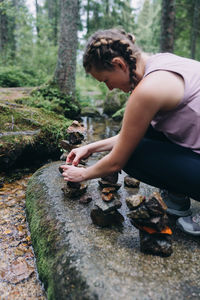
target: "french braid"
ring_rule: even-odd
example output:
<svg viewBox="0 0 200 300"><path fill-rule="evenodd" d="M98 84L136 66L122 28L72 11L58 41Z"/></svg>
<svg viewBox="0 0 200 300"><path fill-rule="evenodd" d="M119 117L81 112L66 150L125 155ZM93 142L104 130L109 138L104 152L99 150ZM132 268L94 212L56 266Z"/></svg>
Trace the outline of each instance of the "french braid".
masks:
<svg viewBox="0 0 200 300"><path fill-rule="evenodd" d="M135 40L134 34L127 33L123 30L113 29L106 30L98 31L91 36L86 46L83 58L83 65L86 71L86 72L90 72L93 66L97 70L101 71L104 70L110 70L114 69L112 62L113 57L122 57L129 66L130 80L132 90L137 85L138 81L135 75L136 65L136 59L141 53L138 47L134 44Z"/></svg>

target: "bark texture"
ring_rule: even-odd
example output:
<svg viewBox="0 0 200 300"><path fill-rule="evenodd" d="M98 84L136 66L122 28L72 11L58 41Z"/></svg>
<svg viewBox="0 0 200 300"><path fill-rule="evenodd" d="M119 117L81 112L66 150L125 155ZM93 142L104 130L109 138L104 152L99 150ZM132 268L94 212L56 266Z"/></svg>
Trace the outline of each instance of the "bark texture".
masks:
<svg viewBox="0 0 200 300"><path fill-rule="evenodd" d="M162 7L161 26L161 39L160 48L161 52L173 52L174 46L174 34L175 14L175 0L162 0Z"/></svg>
<svg viewBox="0 0 200 300"><path fill-rule="evenodd" d="M62 92L74 98L75 94L75 85L76 63L77 39L77 35L79 16L79 0L61 0L61 28L59 44L58 59L54 77L55 82L57 83L61 91Z"/></svg>

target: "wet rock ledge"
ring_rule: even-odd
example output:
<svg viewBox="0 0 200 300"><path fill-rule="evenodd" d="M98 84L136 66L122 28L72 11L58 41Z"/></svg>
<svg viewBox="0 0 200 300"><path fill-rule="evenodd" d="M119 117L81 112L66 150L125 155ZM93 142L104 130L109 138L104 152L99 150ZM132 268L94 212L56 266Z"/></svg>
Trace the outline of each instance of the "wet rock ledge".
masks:
<svg viewBox="0 0 200 300"><path fill-rule="evenodd" d="M137 229L131 225L130 221L127 217L128 209L125 203L125 198L136 191L122 186L117 195L122 201L122 206L119 210L125 219L122 225L105 228L101 228L93 224L89 215L94 205L95 199L101 195L97 179L88 183L88 192L94 200L86 205L74 200L67 199L62 190L65 183L58 169L61 162L57 162L45 166L37 171L32 177L27 188L26 203L27 216L30 228L33 245L36 257L39 275L47 292L48 299L57 299L94 300L98 299L105 300L160 299L196 299L200 298L199 277L200 263L199 258L200 250L199 239L186 236L178 231L174 231L173 253L170 257L166 258L144 254L140 252L139 233ZM142 193L149 190L142 189Z"/></svg>

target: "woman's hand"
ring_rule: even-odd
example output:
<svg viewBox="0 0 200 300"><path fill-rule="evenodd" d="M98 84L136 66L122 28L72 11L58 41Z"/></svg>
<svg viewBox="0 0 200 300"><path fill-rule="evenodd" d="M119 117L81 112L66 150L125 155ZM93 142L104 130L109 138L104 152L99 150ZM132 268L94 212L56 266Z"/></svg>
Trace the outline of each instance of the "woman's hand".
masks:
<svg viewBox="0 0 200 300"><path fill-rule="evenodd" d="M77 167L70 165L65 164L67 165L62 165L61 168L63 169L63 173L62 174L64 178L65 181L80 182L86 180L86 169L81 167Z"/></svg>
<svg viewBox="0 0 200 300"><path fill-rule="evenodd" d="M77 166L79 164L80 160L84 158L88 158L90 155L91 154L89 150L89 146L87 145L77 148L75 148L72 150L71 151L68 155L66 161L66 163L69 163L75 166Z"/></svg>

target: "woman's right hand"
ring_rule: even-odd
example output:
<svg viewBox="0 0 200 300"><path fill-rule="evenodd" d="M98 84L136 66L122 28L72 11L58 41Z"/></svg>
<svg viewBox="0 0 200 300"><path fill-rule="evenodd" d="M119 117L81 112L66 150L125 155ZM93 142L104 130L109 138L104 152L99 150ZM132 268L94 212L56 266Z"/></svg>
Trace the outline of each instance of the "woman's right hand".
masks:
<svg viewBox="0 0 200 300"><path fill-rule="evenodd" d="M74 148L68 155L66 161L66 163L69 163L75 165L73 166L77 166L79 163L81 159L88 158L91 154L89 150L89 146L87 145L83 146L82 146L78 148Z"/></svg>

